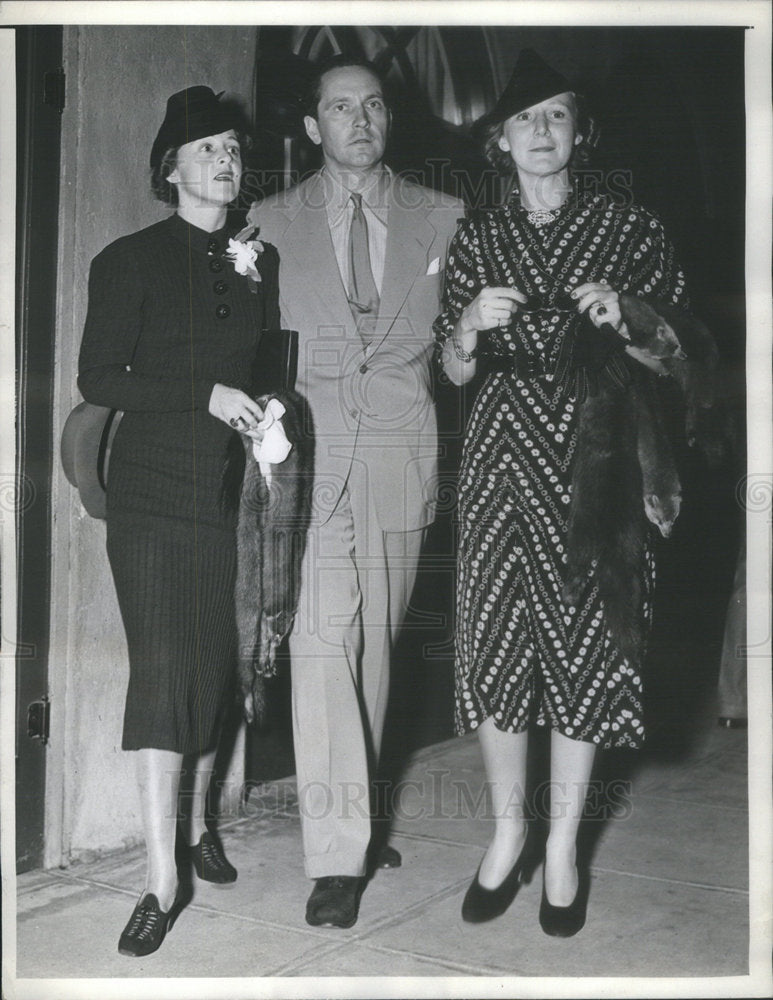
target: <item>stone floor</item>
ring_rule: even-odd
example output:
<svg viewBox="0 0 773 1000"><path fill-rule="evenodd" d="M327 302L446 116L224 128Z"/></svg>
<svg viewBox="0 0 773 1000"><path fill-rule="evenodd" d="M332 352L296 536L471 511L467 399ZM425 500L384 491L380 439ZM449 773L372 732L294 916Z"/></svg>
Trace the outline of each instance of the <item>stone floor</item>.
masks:
<svg viewBox="0 0 773 1000"><path fill-rule="evenodd" d="M377 872L363 894L358 923L350 930L314 929L304 922L304 905L310 886L302 871L300 830L293 779L265 783L249 798L244 816L221 825L222 838L229 857L239 870L238 882L225 890L197 881L194 896L159 951L143 960L119 956L115 945L143 881L143 855L139 849L61 870L35 871L18 877L17 956L18 996L42 997L42 979L64 980L57 995L82 997L83 980L112 980L93 996L135 996L144 980L163 976L163 985L143 995L171 995L178 977L187 977L182 996L258 996L270 986L263 977L276 977L269 996L371 995L358 979L318 977L415 977L407 995L492 996L490 976L503 981L496 995L549 996L547 977L572 977L570 996L624 995L608 985L606 993L590 992L587 977L656 977L655 988L641 995L762 995L747 978L750 968L746 730L720 730L709 712L679 752L608 756L598 783L597 816L586 821L582 844L591 864L592 882L587 925L570 941L545 937L536 921L542 883L540 867L504 916L484 926L469 926L460 919L461 900L489 836L480 753L474 736L443 742L411 754L396 797L392 841L404 856L402 869ZM723 977L715 986L682 993L672 977ZM382 980L379 995L396 995L401 979ZM442 993L433 977L444 977Z"/></svg>

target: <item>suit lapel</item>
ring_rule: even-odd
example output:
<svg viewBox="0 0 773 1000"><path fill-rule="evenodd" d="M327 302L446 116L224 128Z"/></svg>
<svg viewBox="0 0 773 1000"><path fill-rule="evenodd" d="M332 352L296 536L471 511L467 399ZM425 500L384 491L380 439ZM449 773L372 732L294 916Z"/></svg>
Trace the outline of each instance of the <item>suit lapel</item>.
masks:
<svg viewBox="0 0 773 1000"><path fill-rule="evenodd" d="M284 234L285 247L295 257L299 267L308 274L310 295L324 302L340 324L346 326L348 336L357 336L356 328L343 286L328 225L320 177L316 175L309 181L305 191L299 192L301 207L289 223Z"/></svg>
<svg viewBox="0 0 773 1000"><path fill-rule="evenodd" d="M390 331L416 278L425 273L427 252L436 234L427 217L430 208L418 192L404 184L398 190L399 197L395 199L395 184L390 191L387 244L378 320L375 328L374 345L378 345Z"/></svg>

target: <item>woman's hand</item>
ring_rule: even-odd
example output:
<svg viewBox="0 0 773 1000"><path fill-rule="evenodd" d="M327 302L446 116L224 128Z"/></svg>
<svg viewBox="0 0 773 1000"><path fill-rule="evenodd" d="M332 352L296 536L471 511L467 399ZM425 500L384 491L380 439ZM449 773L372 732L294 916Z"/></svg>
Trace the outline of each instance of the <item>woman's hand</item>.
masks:
<svg viewBox="0 0 773 1000"><path fill-rule="evenodd" d="M519 305L524 305L528 299L523 293L507 287L488 287L482 289L473 301L463 309L459 319L459 332L463 334L475 331L488 330L498 326L503 327L509 324Z"/></svg>
<svg viewBox="0 0 773 1000"><path fill-rule="evenodd" d="M623 320L620 309L618 293L605 282L598 283L587 283L577 287L570 294L576 300L579 313L587 313L592 323L598 328L606 323L610 324L615 330L625 335L623 328Z"/></svg>
<svg viewBox="0 0 773 1000"><path fill-rule="evenodd" d="M578 300L578 311L582 313L587 311L592 323L598 328L608 322L623 339L630 341L631 337L620 310L618 293L603 283L587 283L574 289L571 295ZM668 371L661 362L635 346L631 345L625 347L625 352L635 360L658 374L664 374Z"/></svg>
<svg viewBox="0 0 773 1000"><path fill-rule="evenodd" d="M216 382L212 390L209 403L209 413L239 431L255 438L255 430L259 421L263 418L263 410L250 396L238 389L221 384Z"/></svg>

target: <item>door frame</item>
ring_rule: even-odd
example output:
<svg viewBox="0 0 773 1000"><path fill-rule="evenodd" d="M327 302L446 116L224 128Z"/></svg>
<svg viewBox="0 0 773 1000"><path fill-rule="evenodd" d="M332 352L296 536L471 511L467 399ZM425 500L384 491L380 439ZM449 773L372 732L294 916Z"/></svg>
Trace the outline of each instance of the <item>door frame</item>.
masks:
<svg viewBox="0 0 773 1000"><path fill-rule="evenodd" d="M17 869L23 871L43 864L45 847L47 739L32 739L27 732L27 716L29 703L48 704L52 538L53 420L57 278L58 221L60 185L61 108L56 84L62 79L62 29L59 25L16 28L17 191L16 204L16 402L17 627L16 660L16 847Z"/></svg>

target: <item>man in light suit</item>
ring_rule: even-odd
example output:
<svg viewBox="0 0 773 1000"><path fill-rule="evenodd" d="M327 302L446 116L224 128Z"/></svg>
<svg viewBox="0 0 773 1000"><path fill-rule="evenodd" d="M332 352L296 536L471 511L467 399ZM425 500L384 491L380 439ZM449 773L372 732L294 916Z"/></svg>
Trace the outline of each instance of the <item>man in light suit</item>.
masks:
<svg viewBox="0 0 773 1000"><path fill-rule="evenodd" d="M370 788L380 746L389 689L390 651L403 621L415 578L424 530L433 519L437 453L436 418L430 392L431 324L439 311L446 252L464 208L459 201L395 176L382 163L390 120L380 79L370 64L338 56L322 67L313 85L305 125L309 138L322 148L324 168L304 182L253 207L248 220L260 227L260 238L276 245L280 256L280 299L283 327L299 330L298 391L309 400L315 439L315 477L312 520L303 567L299 608L290 642L294 738L306 874L316 882L305 911L308 924L348 928L356 922L371 837ZM379 867L398 867L402 861L396 849L383 844L375 859Z"/></svg>

